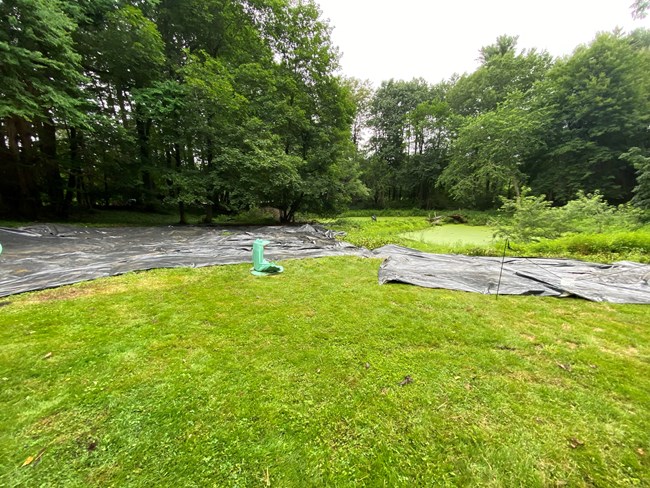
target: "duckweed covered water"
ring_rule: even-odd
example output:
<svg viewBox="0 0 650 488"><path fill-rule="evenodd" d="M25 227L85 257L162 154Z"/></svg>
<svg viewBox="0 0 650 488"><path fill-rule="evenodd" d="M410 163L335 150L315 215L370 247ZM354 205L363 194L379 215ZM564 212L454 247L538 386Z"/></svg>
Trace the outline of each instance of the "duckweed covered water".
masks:
<svg viewBox="0 0 650 488"><path fill-rule="evenodd" d="M448 225L435 226L419 231L407 232L399 235L400 237L425 243L445 245L485 245L490 244L493 240L494 229L487 226L473 226L462 224L446 224Z"/></svg>

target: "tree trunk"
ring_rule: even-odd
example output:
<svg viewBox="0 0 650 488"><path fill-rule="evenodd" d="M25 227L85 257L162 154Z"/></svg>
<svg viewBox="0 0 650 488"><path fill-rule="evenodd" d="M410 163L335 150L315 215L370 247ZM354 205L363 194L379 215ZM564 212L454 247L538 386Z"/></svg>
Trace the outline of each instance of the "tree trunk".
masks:
<svg viewBox="0 0 650 488"><path fill-rule="evenodd" d="M110 203L110 198L108 184L108 178L106 172L104 172L104 204L105 208L108 208Z"/></svg>
<svg viewBox="0 0 650 488"><path fill-rule="evenodd" d="M187 225L186 214L185 206L184 202L180 201L178 202L179 218L179 224L183 225Z"/></svg>
<svg viewBox="0 0 650 488"><path fill-rule="evenodd" d="M513 177L512 180L513 186L515 193L516 199L519 200L521 196L520 186L517 177Z"/></svg>
<svg viewBox="0 0 650 488"><path fill-rule="evenodd" d="M120 108L120 115L123 126L126 131L127 127L127 114L125 106L125 102L123 93L121 89L117 88L116 91L116 95L118 100L118 104Z"/></svg>
<svg viewBox="0 0 650 488"><path fill-rule="evenodd" d="M151 168L149 140L149 131L151 122L143 119L140 108L136 106L136 123L137 137L139 148L141 176L144 190L142 197L142 201L145 207L151 208L153 201L153 196L154 184L151 172Z"/></svg>
<svg viewBox="0 0 650 488"><path fill-rule="evenodd" d="M43 169L43 175L46 180L46 188L50 204L56 216L66 218L64 201L63 182L61 175L57 154L56 141L56 129L52 118L47 119L39 124L38 129L41 153L41 161Z"/></svg>
<svg viewBox="0 0 650 488"><path fill-rule="evenodd" d="M4 124L7 143L6 159L3 157L0 186L3 190L3 201L11 212L31 219L36 217L40 202L40 198L36 176L36 168L33 163L31 126L23 119L16 117L7 117Z"/></svg>
<svg viewBox="0 0 650 488"><path fill-rule="evenodd" d="M69 136L69 144L71 167L68 178L67 188L65 192L64 207L64 213L68 215L72 202L74 193L77 192L77 203L80 204L79 192L81 171L81 163L79 157L79 135L77 129L73 127L70 129Z"/></svg>

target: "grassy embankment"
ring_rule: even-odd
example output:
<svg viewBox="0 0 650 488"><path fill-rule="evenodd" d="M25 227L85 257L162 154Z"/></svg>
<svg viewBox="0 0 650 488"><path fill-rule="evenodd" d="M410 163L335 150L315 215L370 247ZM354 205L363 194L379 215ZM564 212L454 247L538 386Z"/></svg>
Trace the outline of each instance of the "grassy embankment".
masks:
<svg viewBox="0 0 650 488"><path fill-rule="evenodd" d="M336 219L323 220L324 224L334 229L346 232L345 240L354 244L372 249L387 244L396 244L436 253L453 253L473 255L502 255L504 248L504 241L499 239L489 240L489 234L495 230L487 226L495 214L463 211L462 213L468 220L468 225L461 225L450 223L433 227L429 220L430 215L406 216L389 214L377 217L377 221L373 221L369 215L352 214ZM571 234L555 239L547 239L528 244L512 243L506 253L510 256L549 257L569 257L583 260L608 263L623 260L629 260L650 263L650 223L635 230L615 229L609 232Z"/></svg>

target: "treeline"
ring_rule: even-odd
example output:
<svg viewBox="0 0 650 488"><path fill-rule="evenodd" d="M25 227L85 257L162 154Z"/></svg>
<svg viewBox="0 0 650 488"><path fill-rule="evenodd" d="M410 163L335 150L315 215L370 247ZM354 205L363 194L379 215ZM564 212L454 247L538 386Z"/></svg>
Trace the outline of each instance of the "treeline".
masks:
<svg viewBox="0 0 650 488"><path fill-rule="evenodd" d="M320 212L340 210L351 203L369 207L495 207L504 197L518 196L525 186L561 205L582 192L599 191L610 203L632 202L650 207L650 31L604 33L565 59L554 60L546 52L516 50L517 37L502 36L479 51L481 64L477 71L432 85L422 80L384 82L376 91L364 82L338 77L338 53L314 0L4 0L0 2L0 213L12 217L67 216L74 207L125 206L152 210L173 204L184 221L186 208L203 206L207 222L217 213L232 213L251 208L277 207L283 221L291 221L299 209Z"/></svg>
<svg viewBox="0 0 650 488"><path fill-rule="evenodd" d="M0 211L8 215L33 217L44 212L64 218L73 207L128 205L149 209L172 204L178 207L183 221L186 206L204 205L207 221L216 212L233 212L253 206L278 207L284 220L291 220L298 208L319 211L337 208L366 191L360 183L350 131L356 107L350 89L336 75L338 52L331 44L329 26L319 18L318 8L312 1L270 0L3 0L0 4Z"/></svg>
<svg viewBox="0 0 650 488"><path fill-rule="evenodd" d="M363 166L363 180L371 192L364 205L378 207L407 207L436 208L460 205L477 208L488 208L500 205L500 197L518 196L525 185L559 205L573 199L579 191L590 192L598 191L611 203L633 202L650 208L650 31L638 30L627 35L617 32L599 34L589 46L579 46L571 56L554 61L546 52L516 50L517 37L500 36L495 44L480 49L480 66L475 72L433 85L421 80L384 82L374 93L365 85L358 85L357 96L361 103L357 124L365 124L367 135L366 156Z"/></svg>

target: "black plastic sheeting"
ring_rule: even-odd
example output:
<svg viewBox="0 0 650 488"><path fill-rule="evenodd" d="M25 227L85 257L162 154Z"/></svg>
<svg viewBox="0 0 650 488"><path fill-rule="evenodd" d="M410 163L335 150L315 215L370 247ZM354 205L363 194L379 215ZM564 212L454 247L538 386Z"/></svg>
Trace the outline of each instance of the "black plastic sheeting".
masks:
<svg viewBox="0 0 650 488"><path fill-rule="evenodd" d="M59 286L133 271L160 268L208 266L251 262L253 241L259 237L271 242L265 248L265 258L270 261L288 259L345 255L386 258L379 270L379 283L397 282L432 288L441 288L489 294L502 294L506 295L575 296L595 301L650 304L650 266L631 262L622 262L606 265L563 259L506 258L502 265L502 258L430 254L394 245L385 246L372 252L337 240L335 233L318 226L210 227L142 227L96 228L43 224L16 229L0 227L0 243L5 247L0 257L0 297Z"/></svg>
<svg viewBox="0 0 650 488"><path fill-rule="evenodd" d="M247 227L141 227L95 228L63 225L43 224L16 229L0 227L0 242L4 249L0 257L0 297L59 286L139 270L179 267L196 267L251 262L253 241L257 238L269 240L264 255L267 260L348 255L370 256L369 251L335 240L335 233L317 226L305 225L300 227L282 226Z"/></svg>
<svg viewBox="0 0 650 488"><path fill-rule="evenodd" d="M505 258L502 265L502 258L453 255L430 254L399 246L389 245L375 250L374 254L387 258L379 269L379 283L399 282L425 287L474 292L493 295L497 293L507 295L534 295L559 297L574 296L598 302L650 304L650 265L624 261L608 265L565 259L525 258Z"/></svg>

